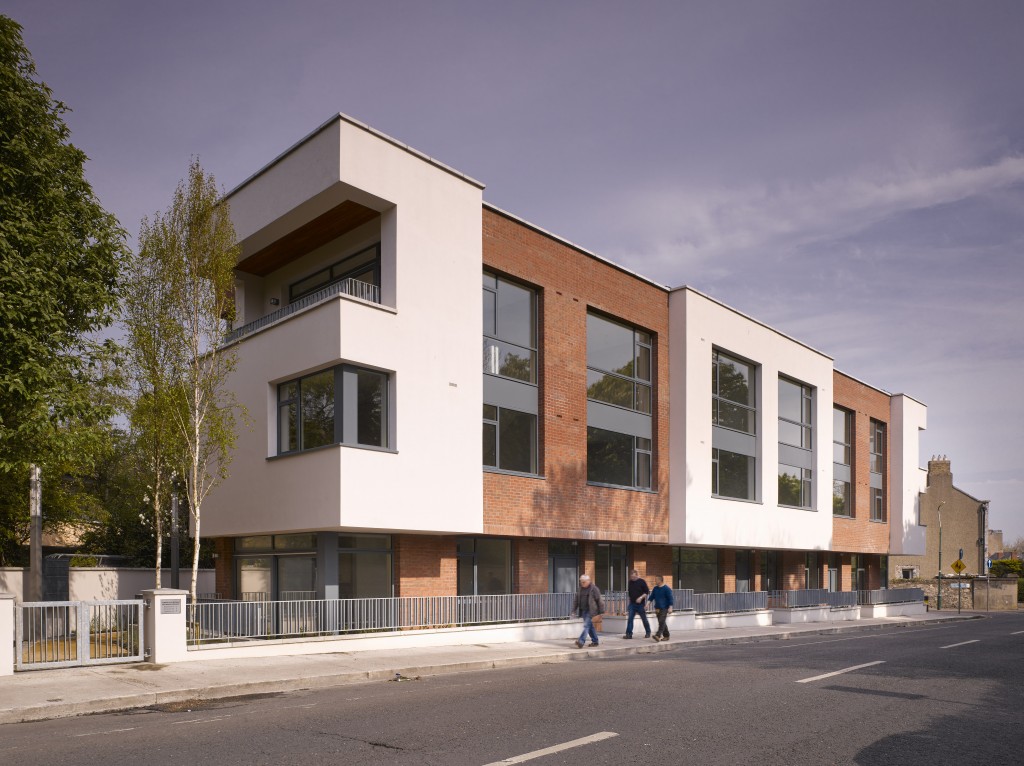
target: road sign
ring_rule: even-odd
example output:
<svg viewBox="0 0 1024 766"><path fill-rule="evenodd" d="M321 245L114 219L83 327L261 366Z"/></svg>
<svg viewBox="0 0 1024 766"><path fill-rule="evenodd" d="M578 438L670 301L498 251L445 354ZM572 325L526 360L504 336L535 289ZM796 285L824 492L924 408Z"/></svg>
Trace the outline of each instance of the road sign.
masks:
<svg viewBox="0 0 1024 766"><path fill-rule="evenodd" d="M958 575L961 573L967 568L965 563L960 559L958 559L950 565L952 570Z"/></svg>

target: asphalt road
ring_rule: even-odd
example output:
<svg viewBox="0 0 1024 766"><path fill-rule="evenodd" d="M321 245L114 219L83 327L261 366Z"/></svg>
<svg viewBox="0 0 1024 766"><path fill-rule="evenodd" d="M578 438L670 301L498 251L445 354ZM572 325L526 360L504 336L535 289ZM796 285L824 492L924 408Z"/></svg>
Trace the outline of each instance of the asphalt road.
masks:
<svg viewBox="0 0 1024 766"><path fill-rule="evenodd" d="M146 766L197 764L493 764L497 762L538 764L621 764L635 762L666 764L891 764L928 766L1022 763L1020 728L1024 718L1024 613L1011 613L958 623L684 649L656 654L358 685L0 727L0 764L31 766L140 764Z"/></svg>

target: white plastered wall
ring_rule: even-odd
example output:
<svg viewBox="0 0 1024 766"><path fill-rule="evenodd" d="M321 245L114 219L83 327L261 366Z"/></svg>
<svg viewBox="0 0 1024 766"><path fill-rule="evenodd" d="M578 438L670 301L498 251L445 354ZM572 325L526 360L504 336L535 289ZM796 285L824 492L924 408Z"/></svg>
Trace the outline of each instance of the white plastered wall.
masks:
<svg viewBox="0 0 1024 766"><path fill-rule="evenodd" d="M925 405L903 394L891 396L890 411L892 429L890 465L891 488L890 493L890 555L925 555L925 527L920 525L920 493L926 489L927 471L920 467L920 431L927 428L927 409Z"/></svg>
<svg viewBox="0 0 1024 766"><path fill-rule="evenodd" d="M670 412L670 540L671 544L778 549L828 550L831 546L832 522L831 503L833 364L828 357L689 288L680 288L670 294L670 382L673 405ZM712 418L712 352L715 348L743 357L758 365L757 385L758 425L757 502L738 501L711 497ZM780 374L814 387L814 510L780 507L777 502L778 438L778 378Z"/></svg>
<svg viewBox="0 0 1024 766"><path fill-rule="evenodd" d="M211 494L203 520L204 536L238 535L311 530L350 529L395 531L482 532L482 477L479 441L482 386L480 347L482 243L480 186L340 117L231 195L232 216L247 253L253 252L349 198L381 212L379 235L362 227L350 235L353 240L380 238L382 250L382 308L340 296L242 340L232 384L253 419L252 432L242 432L229 479ZM276 458L276 384L342 362L390 372L390 452L339 446ZM272 274L265 283L279 286L287 281Z"/></svg>

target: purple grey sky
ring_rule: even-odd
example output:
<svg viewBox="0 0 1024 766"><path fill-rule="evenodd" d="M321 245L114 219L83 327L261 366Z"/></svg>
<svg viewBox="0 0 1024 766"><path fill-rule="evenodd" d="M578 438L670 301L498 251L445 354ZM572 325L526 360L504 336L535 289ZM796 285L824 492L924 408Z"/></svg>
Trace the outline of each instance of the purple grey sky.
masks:
<svg viewBox="0 0 1024 766"><path fill-rule="evenodd" d="M484 182L486 200L665 284L691 285L835 357L837 368L888 391L907 393L929 405L929 428L922 437L922 464L934 452L950 456L957 486L991 503L991 527L1004 530L1008 543L1024 532L1024 3L991 1L729 2L351 2L318 0L193 2L2 0L0 10L20 22L42 77L69 106L73 141L91 157L87 173L103 202L134 236L142 216L165 208L193 153L229 189L340 110Z"/></svg>

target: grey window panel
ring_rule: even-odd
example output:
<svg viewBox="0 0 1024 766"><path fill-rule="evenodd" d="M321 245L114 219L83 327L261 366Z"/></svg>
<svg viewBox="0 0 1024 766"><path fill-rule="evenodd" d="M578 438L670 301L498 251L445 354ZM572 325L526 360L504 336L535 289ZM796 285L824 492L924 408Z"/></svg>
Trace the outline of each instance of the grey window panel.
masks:
<svg viewBox="0 0 1024 766"><path fill-rule="evenodd" d="M756 457L756 436L713 426L713 448L751 457Z"/></svg>
<svg viewBox="0 0 1024 766"><path fill-rule="evenodd" d="M849 482L852 482L850 466L846 465L837 464L833 463L833 479Z"/></svg>
<svg viewBox="0 0 1024 766"><path fill-rule="evenodd" d="M341 441L346 444L356 444L358 440L358 376L355 370L343 366L339 371L341 378L342 403L341 422L342 437Z"/></svg>
<svg viewBox="0 0 1024 766"><path fill-rule="evenodd" d="M652 439L652 416L594 401L588 400L587 405L587 425L595 428Z"/></svg>
<svg viewBox="0 0 1024 766"><path fill-rule="evenodd" d="M483 403L490 404L535 415L539 415L538 394L537 386L505 378L489 375L483 375Z"/></svg>
<svg viewBox="0 0 1024 766"><path fill-rule="evenodd" d="M884 488L883 483L883 474L875 473L871 472L873 473L869 473L870 481L870 488L882 489Z"/></svg>
<svg viewBox="0 0 1024 766"><path fill-rule="evenodd" d="M786 465L813 470L815 468L813 451L801 449L789 445L779 444L779 462Z"/></svg>

